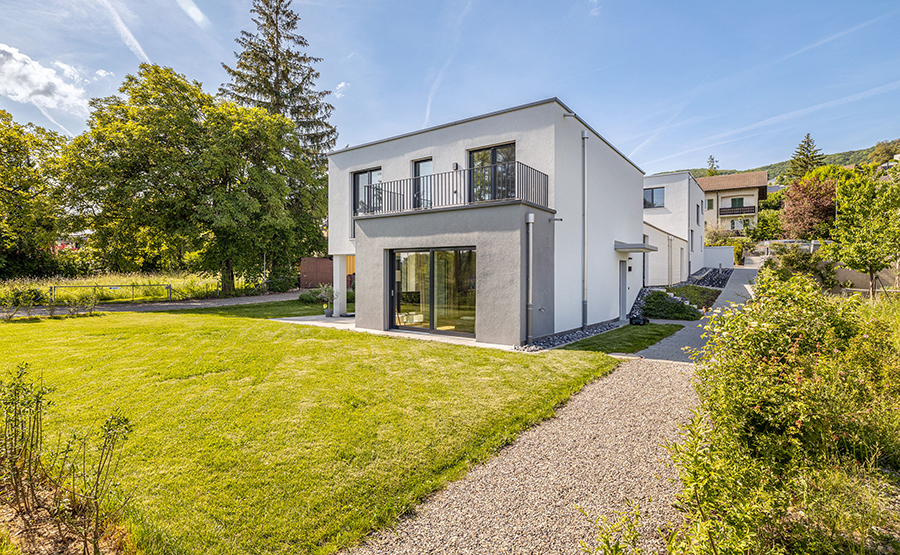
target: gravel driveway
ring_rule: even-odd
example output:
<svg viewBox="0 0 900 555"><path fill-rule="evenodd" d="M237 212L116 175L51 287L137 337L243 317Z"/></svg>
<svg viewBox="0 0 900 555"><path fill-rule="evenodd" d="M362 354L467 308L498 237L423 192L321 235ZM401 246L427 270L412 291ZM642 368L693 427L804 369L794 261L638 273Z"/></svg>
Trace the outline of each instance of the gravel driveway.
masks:
<svg viewBox="0 0 900 555"><path fill-rule="evenodd" d="M378 531L362 545L349 551L351 555L440 553L445 554L578 554L580 540L591 542L596 534L590 522L577 510L576 504L593 516L627 508L624 499L640 500L644 515L645 547L665 551L656 529L679 516L670 506L678 487L669 480L677 476L666 464L668 456L661 443L677 438L678 425L687 421L697 400L690 382L692 365L655 360L632 360L622 363L612 374L585 387L558 411L557 417L523 433L517 440L492 459L472 470L462 479L437 492L416 508L416 514L402 520L394 529Z"/></svg>

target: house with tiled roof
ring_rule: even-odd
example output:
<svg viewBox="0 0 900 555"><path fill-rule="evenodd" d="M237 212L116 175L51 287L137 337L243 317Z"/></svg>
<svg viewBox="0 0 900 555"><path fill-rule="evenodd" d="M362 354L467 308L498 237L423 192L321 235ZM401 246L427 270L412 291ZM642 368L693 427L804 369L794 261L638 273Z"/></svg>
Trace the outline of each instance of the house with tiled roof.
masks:
<svg viewBox="0 0 900 555"><path fill-rule="evenodd" d="M726 229L739 230L755 226L758 222L759 202L767 198L767 187L768 175L767 171L740 173L700 178L696 180L705 196L705 225L710 226L718 225Z"/></svg>

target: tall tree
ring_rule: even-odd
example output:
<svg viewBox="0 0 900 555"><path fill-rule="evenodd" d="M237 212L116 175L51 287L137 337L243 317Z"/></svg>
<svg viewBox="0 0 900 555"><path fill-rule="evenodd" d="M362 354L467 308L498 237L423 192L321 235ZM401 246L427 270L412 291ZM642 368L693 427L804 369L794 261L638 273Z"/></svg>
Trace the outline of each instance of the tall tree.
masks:
<svg viewBox="0 0 900 555"><path fill-rule="evenodd" d="M18 124L7 111L0 110L0 279L24 276L41 276L55 273L51 247L57 238L59 212L55 169L59 153L66 141L62 136L36 126Z"/></svg>
<svg viewBox="0 0 900 555"><path fill-rule="evenodd" d="M837 188L837 214L833 234L836 243L828 245L826 252L850 268L869 275L869 292L871 299L876 297L876 276L878 272L889 267L900 259L900 170L897 166L889 172L890 179L882 179L882 174L872 167L864 167L856 170L854 178L840 182Z"/></svg>
<svg viewBox="0 0 900 555"><path fill-rule="evenodd" d="M119 258L137 263L164 252L178 260L189 251L196 252L205 269L221 273L224 292L233 292L236 276L258 276L260 262L273 241L291 241L293 222L285 208L290 194L285 174L300 175L307 172L305 159L285 154L300 151L291 120L259 108L242 107L230 102L217 101L195 83L167 68L142 64L137 76L128 76L119 91L124 95L93 100L88 132L76 138L66 157L64 177L71 191L71 211L80 214L107 259ZM296 248L289 244L277 244L278 249L289 253Z"/></svg>
<svg viewBox="0 0 900 555"><path fill-rule="evenodd" d="M308 47L308 41L296 32L300 18L291 8L292 0L254 0L251 12L257 15L251 19L256 25L257 33L243 31L236 41L243 50L235 53L237 60L234 68L221 64L232 80L221 87L220 93L238 104L263 108L274 114L286 116L295 122L297 132L308 156L317 170L324 171L325 153L333 147L337 136L336 129L327 121L334 108L324 100L331 91L315 90L319 73L313 69L313 64L322 60L305 54L302 50Z"/></svg>
<svg viewBox="0 0 900 555"><path fill-rule="evenodd" d="M853 175L852 170L846 170L838 166L829 165L817 168L807 174L784 190L784 205L781 221L785 234L788 238L808 240L817 239L829 239L835 216L835 205L836 189L839 182L849 180Z"/></svg>
<svg viewBox="0 0 900 555"><path fill-rule="evenodd" d="M708 159L708 163L706 176L709 177L716 176L719 174L718 169L719 169L718 162L711 154Z"/></svg>
<svg viewBox="0 0 900 555"><path fill-rule="evenodd" d="M793 180L797 180L801 178L814 168L824 165L824 156L811 137L808 132L805 137L800 143L795 151L793 156L790 161L790 166L786 173L788 177Z"/></svg>

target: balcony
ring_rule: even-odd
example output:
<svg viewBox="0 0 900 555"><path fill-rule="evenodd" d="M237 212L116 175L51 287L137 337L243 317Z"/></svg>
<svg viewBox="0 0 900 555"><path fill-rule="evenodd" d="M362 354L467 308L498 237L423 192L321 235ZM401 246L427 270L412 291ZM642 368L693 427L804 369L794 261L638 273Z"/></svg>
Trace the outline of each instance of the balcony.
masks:
<svg viewBox="0 0 900 555"><path fill-rule="evenodd" d="M357 193L355 215L360 216L400 213L448 207L473 205L510 200L520 200L545 208L549 208L549 179L547 175L519 162L510 162L379 183L366 186Z"/></svg>
<svg viewBox="0 0 900 555"><path fill-rule="evenodd" d="M751 215L756 214L757 206L744 206L742 207L727 207L719 208L719 216Z"/></svg>

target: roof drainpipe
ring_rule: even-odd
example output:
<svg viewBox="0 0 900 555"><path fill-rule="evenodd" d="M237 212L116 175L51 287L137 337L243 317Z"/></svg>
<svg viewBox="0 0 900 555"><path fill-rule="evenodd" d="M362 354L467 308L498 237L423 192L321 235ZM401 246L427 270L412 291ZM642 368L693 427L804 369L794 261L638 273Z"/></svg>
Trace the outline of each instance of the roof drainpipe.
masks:
<svg viewBox="0 0 900 555"><path fill-rule="evenodd" d="M583 271L582 280L582 331L586 331L588 319L587 259L588 253L587 203L587 147L588 135L586 130L582 130L582 204L583 208L582 213L583 242L582 259L582 267Z"/></svg>
<svg viewBox="0 0 900 555"><path fill-rule="evenodd" d="M526 343L530 345L533 341L533 284L534 274L533 270L534 264L534 256L533 252L534 238L534 233L533 228L535 220L534 213L526 213L526 220L527 248L527 268L526 279L527 283L526 314Z"/></svg>

